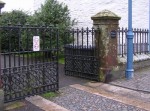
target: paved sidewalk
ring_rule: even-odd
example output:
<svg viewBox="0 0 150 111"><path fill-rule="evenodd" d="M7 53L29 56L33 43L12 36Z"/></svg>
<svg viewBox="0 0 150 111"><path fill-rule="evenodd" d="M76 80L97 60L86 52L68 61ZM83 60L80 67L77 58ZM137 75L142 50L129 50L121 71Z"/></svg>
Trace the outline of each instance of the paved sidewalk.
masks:
<svg viewBox="0 0 150 111"><path fill-rule="evenodd" d="M109 83L111 84L127 88L136 90L144 92L149 92L150 94L150 67L142 69L139 70L136 70L134 73L134 78L130 80L122 79L111 82Z"/></svg>
<svg viewBox="0 0 150 111"><path fill-rule="evenodd" d="M33 106L31 107L23 107L19 109L9 110L10 111L150 111L150 102L149 100L150 98L146 98L142 99L144 97L140 95L144 95L146 97L150 97L150 93L145 94L140 92L135 91L119 87L107 84L100 83L96 82L89 82L85 84L84 85L76 84L60 88L60 95L59 95L56 97L50 98L50 100L47 100L39 96L34 96L27 98L26 99L29 106ZM31 108L34 107L34 109ZM137 96L132 96L135 95Z"/></svg>
<svg viewBox="0 0 150 111"><path fill-rule="evenodd" d="M146 103L145 103L142 101L137 99L133 99L127 98L117 94L102 90L97 90L99 89L91 88L86 86L75 84L77 85L72 85L67 87L61 88L60 91L62 93L61 96L57 97L52 99L53 102L71 111L150 111L150 107L148 102ZM97 87L99 87L98 85Z"/></svg>

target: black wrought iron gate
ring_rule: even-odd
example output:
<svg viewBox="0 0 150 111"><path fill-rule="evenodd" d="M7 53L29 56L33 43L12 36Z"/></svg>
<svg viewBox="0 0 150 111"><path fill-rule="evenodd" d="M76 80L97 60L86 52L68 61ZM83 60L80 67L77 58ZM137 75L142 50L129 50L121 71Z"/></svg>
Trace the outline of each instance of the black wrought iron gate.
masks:
<svg viewBox="0 0 150 111"><path fill-rule="evenodd" d="M100 81L99 72L100 63L99 56L99 38L96 38L96 36L99 37L100 31L100 29L93 29L95 28L89 29L90 28L83 29L83 28L81 29L72 29L67 31L65 37L67 38L65 42L65 45L66 43L64 50L65 48L65 74L71 76L75 76L92 80ZM71 37L72 38L72 42L68 42L68 39L69 41Z"/></svg>
<svg viewBox="0 0 150 111"><path fill-rule="evenodd" d="M38 94L50 91L54 91L58 90L58 33L58 29L53 27L49 27L23 26L7 26L5 27L0 27L1 47L1 77L3 86L4 94L4 102L8 102L24 98L27 96Z"/></svg>

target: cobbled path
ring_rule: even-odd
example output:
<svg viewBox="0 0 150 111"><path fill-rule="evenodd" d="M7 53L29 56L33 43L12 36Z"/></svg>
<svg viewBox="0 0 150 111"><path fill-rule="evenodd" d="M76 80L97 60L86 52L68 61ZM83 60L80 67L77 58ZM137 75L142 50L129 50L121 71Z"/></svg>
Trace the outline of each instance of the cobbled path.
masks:
<svg viewBox="0 0 150 111"><path fill-rule="evenodd" d="M132 89L137 90L145 91L150 93L150 66L149 68L141 69L143 70L138 70L134 72L134 78L130 80L122 79L115 81L111 82L110 84L116 85Z"/></svg>
<svg viewBox="0 0 150 111"><path fill-rule="evenodd" d="M108 98L93 94L86 92L85 91L76 89L68 86L68 87L61 88L60 93L61 91L61 95L58 97L52 99L51 101L52 101L57 104L71 111L145 111L147 110L143 110L134 106L128 105L118 102L114 100L108 99Z"/></svg>

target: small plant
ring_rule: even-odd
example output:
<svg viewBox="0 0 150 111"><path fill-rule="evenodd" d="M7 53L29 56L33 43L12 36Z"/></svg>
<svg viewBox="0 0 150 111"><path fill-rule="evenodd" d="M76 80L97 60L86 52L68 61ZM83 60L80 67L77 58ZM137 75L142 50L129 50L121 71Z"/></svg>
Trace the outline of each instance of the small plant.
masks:
<svg viewBox="0 0 150 111"><path fill-rule="evenodd" d="M41 96L47 99L54 97L55 97L59 94L56 92L48 92L41 95Z"/></svg>
<svg viewBox="0 0 150 111"><path fill-rule="evenodd" d="M101 70L100 69L99 78L101 82L105 82L105 75L103 71Z"/></svg>
<svg viewBox="0 0 150 111"><path fill-rule="evenodd" d="M59 63L61 64L65 64L65 59L63 58L59 58Z"/></svg>

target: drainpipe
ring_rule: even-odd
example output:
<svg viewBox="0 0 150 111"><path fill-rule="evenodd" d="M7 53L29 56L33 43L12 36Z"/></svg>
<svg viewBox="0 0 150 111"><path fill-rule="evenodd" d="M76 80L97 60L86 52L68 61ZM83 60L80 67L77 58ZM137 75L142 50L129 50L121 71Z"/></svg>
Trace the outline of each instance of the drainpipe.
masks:
<svg viewBox="0 0 150 111"><path fill-rule="evenodd" d="M128 80L133 78L134 74L133 63L133 38L132 23L132 0L128 0L128 25L127 40L127 63L125 76L127 80L128 78Z"/></svg>

